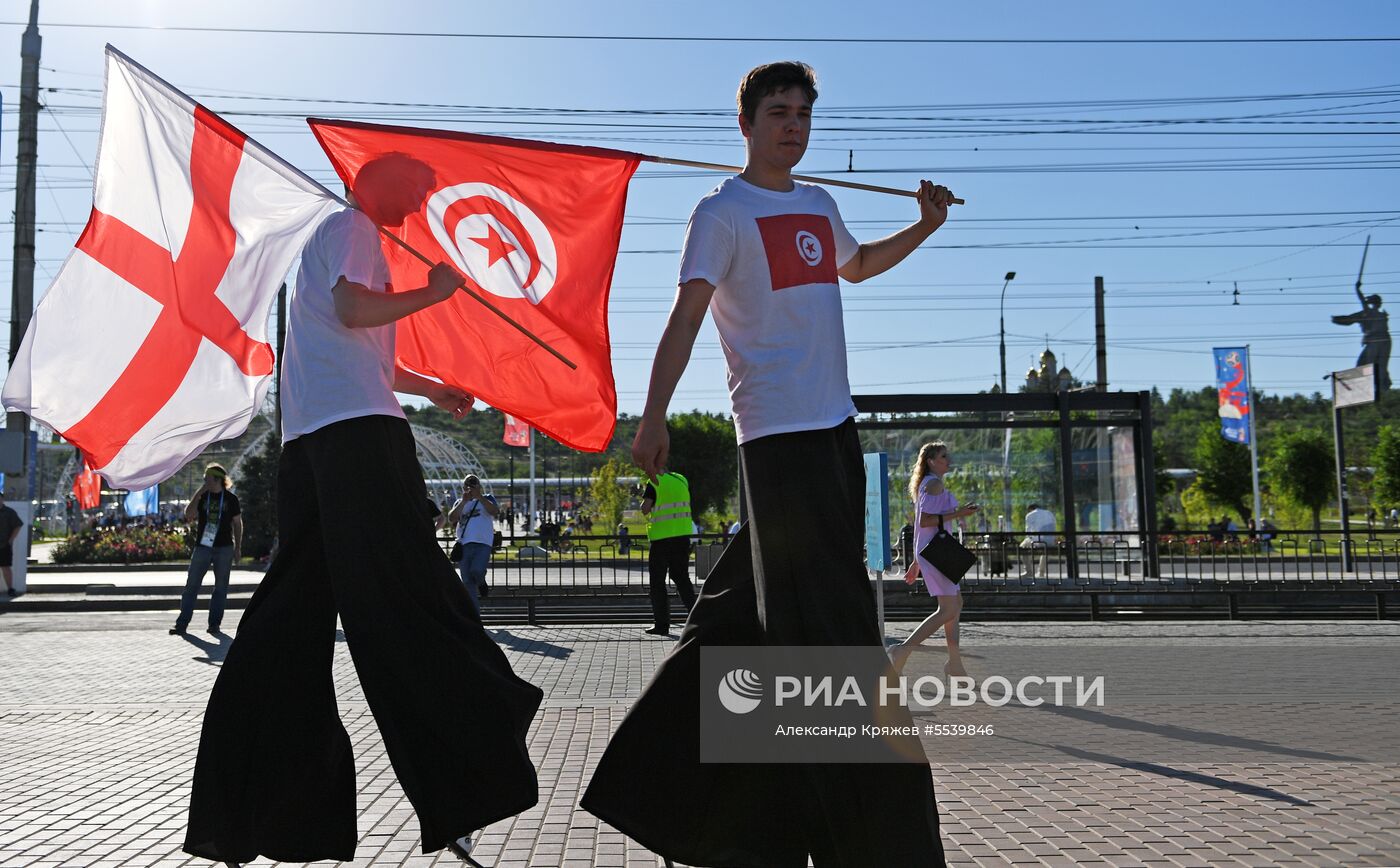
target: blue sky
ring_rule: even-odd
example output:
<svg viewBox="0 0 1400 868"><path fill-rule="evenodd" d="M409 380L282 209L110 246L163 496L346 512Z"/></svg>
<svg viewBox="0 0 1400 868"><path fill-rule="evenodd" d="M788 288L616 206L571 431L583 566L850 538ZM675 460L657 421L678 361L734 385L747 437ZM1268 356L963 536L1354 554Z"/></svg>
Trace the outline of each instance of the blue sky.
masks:
<svg viewBox="0 0 1400 868"><path fill-rule="evenodd" d="M1006 304L1009 376L1016 382L1046 342L1080 378L1093 379L1093 277L1106 277L1110 388L1200 387L1212 381L1211 345L1253 344L1256 386L1281 393L1323 391L1323 374L1355 363L1360 330L1331 325L1326 317L1356 310L1352 284L1368 232L1367 290L1395 296L1400 238L1400 43L1280 44L921 44L613 41L355 36L61 27L70 24L574 35L1002 39L1124 39L1400 36L1400 4L1285 2L870 4L855 17L853 4L460 3L204 3L147 0L100 7L74 0L43 0L40 11L46 110L41 116L37 293L57 269L88 215L104 43L111 42L319 179L330 180L329 166L300 118L312 114L580 142L717 162L742 162L743 148L732 118L734 87L752 64L791 57L814 64L822 81L811 147L800 171L860 169L854 180L908 188L927 176L969 200L933 239L895 271L845 292L851 380L855 392L962 392L986 389L997 377L997 303L1005 271L1017 271ZM669 308L685 217L721 176L644 165L632 185L613 292L612 323L620 411L640 413L654 348ZM19 41L28 0L0 4L0 86L6 102L0 141L0 197L13 196ZM728 410L722 360L713 328L707 324L672 407ZM837 189L837 201L857 238L875 238L914 217L912 200ZM320 100L439 104L452 109ZM0 234L8 264L13 233L6 224Z"/></svg>

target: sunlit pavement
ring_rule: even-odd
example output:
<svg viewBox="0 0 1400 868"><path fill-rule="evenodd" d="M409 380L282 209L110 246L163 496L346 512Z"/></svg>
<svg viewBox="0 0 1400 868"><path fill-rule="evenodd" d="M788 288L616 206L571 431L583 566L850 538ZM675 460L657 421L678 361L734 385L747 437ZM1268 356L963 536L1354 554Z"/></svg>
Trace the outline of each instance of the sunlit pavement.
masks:
<svg viewBox="0 0 1400 868"><path fill-rule="evenodd" d="M190 776L205 699L229 639L207 636L198 612L188 638L166 635L171 616L164 613L0 614L0 866L164 866L210 864L181 854ZM1185 763L1095 761L1069 748L1054 762L966 762L931 751L946 848L952 865L1400 865L1400 764L1303 760L1281 755L1243 762ZM547 698L531 732L530 749L540 769L540 804L484 831L476 855L488 866L655 866L657 857L575 806L608 737L671 644L631 625L492 629L520 675L544 688ZM1340 643L1400 648L1400 624L1393 622L1194 622L1141 624L971 624L963 626L965 648L1004 643L1282 644L1298 649ZM360 842L356 865L459 865L449 854L420 855L416 819L398 787L342 642L333 669L343 718L356 748L359 774ZM676 810L699 809L683 791L674 793ZM224 628L236 633L239 611L230 611ZM891 625L891 635L903 636L912 625Z"/></svg>

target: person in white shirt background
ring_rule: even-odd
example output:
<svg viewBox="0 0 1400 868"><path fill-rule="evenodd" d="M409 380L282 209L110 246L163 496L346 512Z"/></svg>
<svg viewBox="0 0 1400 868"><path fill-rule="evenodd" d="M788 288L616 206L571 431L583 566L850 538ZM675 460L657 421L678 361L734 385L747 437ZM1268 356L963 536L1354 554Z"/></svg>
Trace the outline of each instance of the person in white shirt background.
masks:
<svg viewBox="0 0 1400 868"><path fill-rule="evenodd" d="M1019 545L1022 550L1022 565L1021 577L1032 578L1037 575L1037 566L1042 577L1047 574L1049 549L1056 544L1054 534L1057 529L1057 523L1054 514L1033 502L1024 520L1026 536Z"/></svg>
<svg viewBox="0 0 1400 868"><path fill-rule="evenodd" d="M500 511L493 495L484 494L479 478L473 473L464 478L462 496L448 513L447 520L456 527L456 539L462 548L462 557L459 563L461 579L475 608L480 611L479 599L486 587L486 575L489 565L494 535L494 521Z"/></svg>

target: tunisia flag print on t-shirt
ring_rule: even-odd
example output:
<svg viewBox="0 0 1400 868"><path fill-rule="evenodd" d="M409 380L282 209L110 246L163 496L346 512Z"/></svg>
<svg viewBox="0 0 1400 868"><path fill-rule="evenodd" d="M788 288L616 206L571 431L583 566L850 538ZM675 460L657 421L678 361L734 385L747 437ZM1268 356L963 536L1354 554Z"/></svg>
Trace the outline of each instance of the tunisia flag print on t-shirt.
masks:
<svg viewBox="0 0 1400 868"><path fill-rule="evenodd" d="M771 288L775 291L797 286L816 284L836 284L838 280L835 243L830 221L826 216L817 214L786 214L755 218L762 240L770 272Z"/></svg>

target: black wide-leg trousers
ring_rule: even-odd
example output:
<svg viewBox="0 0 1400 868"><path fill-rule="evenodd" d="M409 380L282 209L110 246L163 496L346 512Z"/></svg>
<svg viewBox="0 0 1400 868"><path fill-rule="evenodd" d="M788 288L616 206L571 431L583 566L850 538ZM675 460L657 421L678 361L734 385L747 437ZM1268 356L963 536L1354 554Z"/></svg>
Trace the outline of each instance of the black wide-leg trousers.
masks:
<svg viewBox="0 0 1400 868"><path fill-rule="evenodd" d="M279 468L278 517L280 547L240 622L208 702L194 775L185 851L217 861L247 862L261 855L278 861L351 860L356 847L356 785L351 743L338 715L332 668L338 614L352 660L397 778L418 815L425 853L442 849L452 839L529 808L537 802L537 778L526 748L527 732L543 693L514 674L503 652L485 631L453 569L437 545L421 511L426 494L410 428L402 418L370 416L338 422L285 444Z"/></svg>
<svg viewBox="0 0 1400 868"><path fill-rule="evenodd" d="M809 855L816 868L920 867L945 865L931 775L927 764L702 764L699 760L700 690L700 650L707 645L883 645L862 553L864 518L864 470L856 428L850 420L834 428L764 437L741 446L741 463L749 518L711 571L678 643L616 731L582 799L583 807L655 852L681 863L710 868L805 868Z"/></svg>

